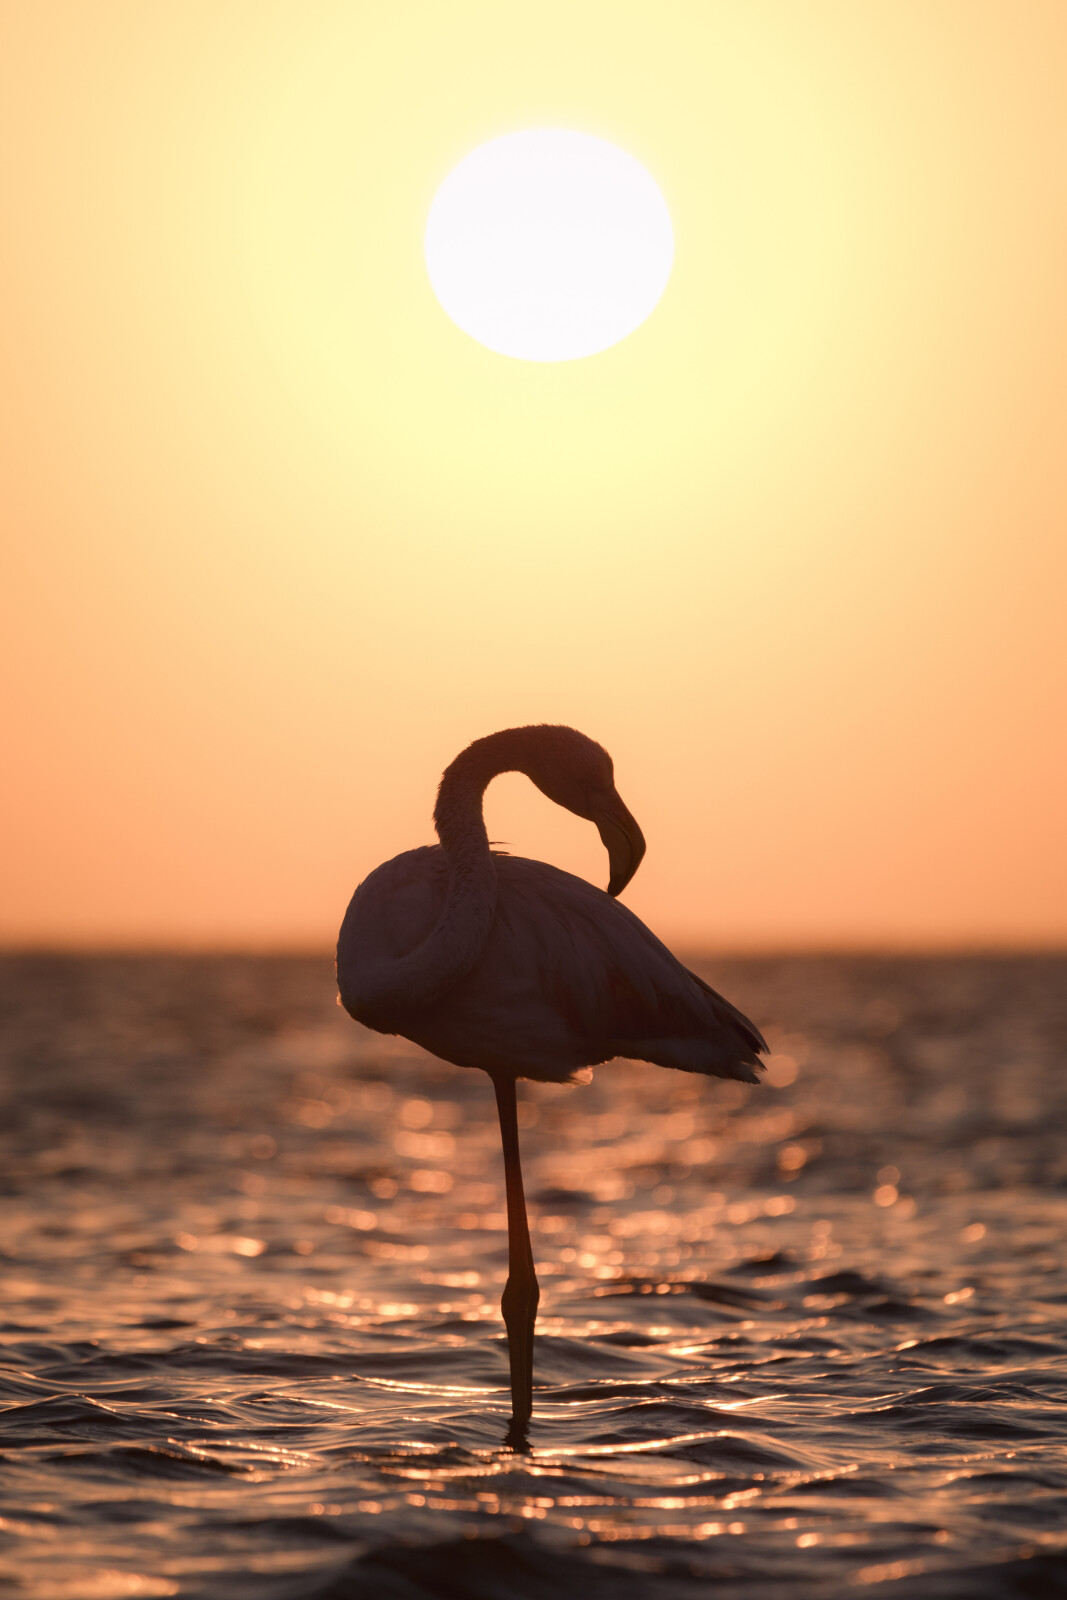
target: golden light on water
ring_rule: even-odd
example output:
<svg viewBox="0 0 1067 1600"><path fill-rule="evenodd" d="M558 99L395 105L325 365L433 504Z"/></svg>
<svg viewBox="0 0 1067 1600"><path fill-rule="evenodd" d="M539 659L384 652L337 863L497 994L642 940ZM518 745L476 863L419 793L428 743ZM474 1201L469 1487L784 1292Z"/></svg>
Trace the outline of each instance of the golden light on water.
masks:
<svg viewBox="0 0 1067 1600"><path fill-rule="evenodd" d="M1056 1307L1063 1299L1063 1080L1058 1023L1064 961L1051 956L721 958L701 970L768 1024L775 1074L760 1088L618 1062L598 1067L589 1086L524 1085L522 1143L541 1289L532 1456L499 1448L510 1402L498 1304L509 1252L502 1166L486 1080L357 1028L335 1007L332 976L322 957L9 955L4 1063L16 1097L0 1131L6 1186L1 1290L8 1311L6 1452L33 1516L8 1519L20 1575L35 1598L151 1592L158 1572L174 1590L202 1587L204 1571L254 1570L261 1585L378 1593L470 1556L456 1592L475 1592L522 1527L516 1595L533 1558L575 1593L618 1544L623 1587L642 1584L641 1545L713 1593L728 1560L754 1596L780 1592L783 1571L821 1592L842 1593L924 1565L965 1594L974 1571L1021 1571L1038 1586L1059 1558L1046 1490L1062 1434ZM101 1514L101 1485L129 1510L121 1523ZM1019 1526L1028 1516L1048 1537L1019 1548ZM198 1539L182 1538L195 1502Z"/></svg>

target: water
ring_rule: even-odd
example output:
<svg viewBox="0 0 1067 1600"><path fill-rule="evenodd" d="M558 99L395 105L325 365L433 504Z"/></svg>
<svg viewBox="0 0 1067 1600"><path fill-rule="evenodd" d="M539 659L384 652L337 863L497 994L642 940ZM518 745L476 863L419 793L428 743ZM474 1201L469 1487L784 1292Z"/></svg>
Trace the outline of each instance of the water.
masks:
<svg viewBox="0 0 1067 1600"><path fill-rule="evenodd" d="M765 1028L775 1052L768 1085L757 1089L622 1063L599 1068L588 1087L520 1085L524 1161L542 1289L531 1457L502 1450L510 1398L498 1301L507 1264L502 1175L490 1082L359 1029L336 1008L329 961L309 958L36 958L0 963L6 1115L2 1130L1 1590L30 1600L109 1600L115 1596L525 1600L578 1591L592 1600L818 1600L861 1592L948 1600L1067 1593L1067 1372L1065 958L718 960L702 970Z"/></svg>

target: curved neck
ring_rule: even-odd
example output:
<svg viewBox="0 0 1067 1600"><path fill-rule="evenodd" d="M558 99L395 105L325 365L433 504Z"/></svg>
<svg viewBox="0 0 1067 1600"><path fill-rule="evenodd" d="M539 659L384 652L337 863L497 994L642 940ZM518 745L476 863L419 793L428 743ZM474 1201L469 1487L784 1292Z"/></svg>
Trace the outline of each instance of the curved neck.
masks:
<svg viewBox="0 0 1067 1600"><path fill-rule="evenodd" d="M588 747L593 743L571 729L544 725L507 729L475 741L455 758L441 778L433 820L449 867L449 883L442 915L431 933L413 950L400 958L386 958L360 947L357 937L345 959L344 1004L362 1021L384 1032L400 1032L410 1011L434 1004L471 971L483 950L492 925L497 899L497 869L490 849L482 811L484 792L492 778L507 771L523 771L542 787L546 748L556 746L556 761L572 754L575 740ZM339 975L343 958L339 944Z"/></svg>
<svg viewBox="0 0 1067 1600"><path fill-rule="evenodd" d="M442 916L428 937L407 955L383 963L361 960L351 1010L367 1023L388 1032L412 1009L428 1006L441 998L473 968L488 938L496 906L497 876L482 813L484 791L493 777L514 767L513 754L496 734L469 747L452 762L442 777L434 812L435 827L449 866L449 884Z"/></svg>
<svg viewBox="0 0 1067 1600"><path fill-rule="evenodd" d="M482 753L473 745L453 761L443 774L438 791L433 818L436 832L449 863L452 886L459 881L476 880L484 875L487 866L492 871L492 860L483 814L483 796L489 782L508 767L496 766L491 760L477 759Z"/></svg>
<svg viewBox="0 0 1067 1600"><path fill-rule="evenodd" d="M549 730L542 727L526 727L504 730L474 741L451 762L442 775L434 811L434 825L450 867L450 889L442 924L462 907L467 916L487 900L495 906L496 871L482 814L485 789L496 776L509 771L521 771L532 777L539 748ZM487 935L492 916L490 909L478 949Z"/></svg>
<svg viewBox="0 0 1067 1600"><path fill-rule="evenodd" d="M473 745L453 761L442 776L434 812L434 824L449 866L449 885L444 911L432 934L409 959L419 958L418 986L432 991L432 998L437 998L474 967L488 937L496 906L497 874L483 817L483 796L489 781L509 766L483 757Z"/></svg>

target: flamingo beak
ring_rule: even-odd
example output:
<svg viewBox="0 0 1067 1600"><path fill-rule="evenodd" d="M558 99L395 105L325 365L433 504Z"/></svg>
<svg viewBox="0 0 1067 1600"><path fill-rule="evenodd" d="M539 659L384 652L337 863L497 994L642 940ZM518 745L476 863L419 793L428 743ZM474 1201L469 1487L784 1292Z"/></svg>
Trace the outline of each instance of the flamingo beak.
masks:
<svg viewBox="0 0 1067 1600"><path fill-rule="evenodd" d="M592 816L609 857L610 877L607 892L613 897L619 895L633 877L645 853L646 843L638 825L617 794L613 793L606 804L598 805Z"/></svg>

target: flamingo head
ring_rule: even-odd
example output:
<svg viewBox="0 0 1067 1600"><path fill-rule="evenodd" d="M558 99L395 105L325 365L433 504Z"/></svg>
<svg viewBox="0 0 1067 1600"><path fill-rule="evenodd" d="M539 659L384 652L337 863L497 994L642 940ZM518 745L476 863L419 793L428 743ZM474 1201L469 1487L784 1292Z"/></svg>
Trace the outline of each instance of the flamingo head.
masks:
<svg viewBox="0 0 1067 1600"><path fill-rule="evenodd" d="M632 879L647 849L640 827L616 791L612 757L598 744L573 728L547 726L523 731L542 736L532 740L522 769L549 799L582 818L595 822L609 857L610 875L607 893L616 897Z"/></svg>

